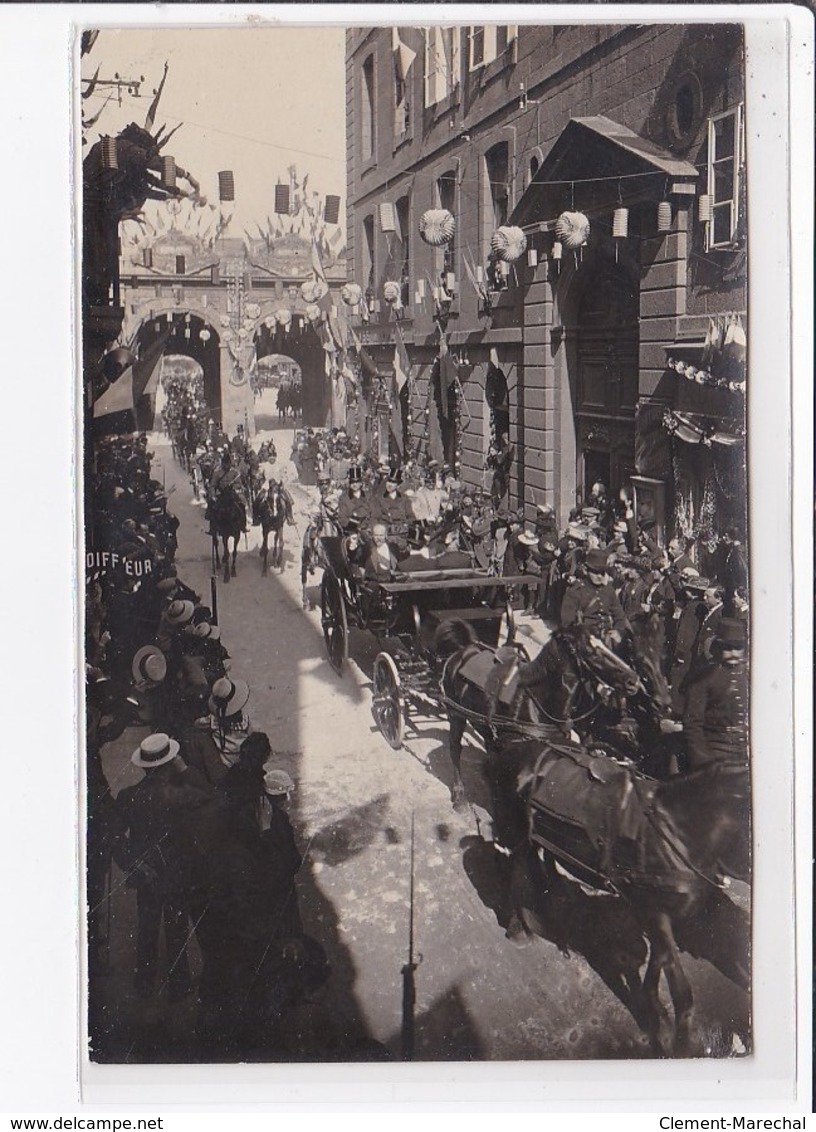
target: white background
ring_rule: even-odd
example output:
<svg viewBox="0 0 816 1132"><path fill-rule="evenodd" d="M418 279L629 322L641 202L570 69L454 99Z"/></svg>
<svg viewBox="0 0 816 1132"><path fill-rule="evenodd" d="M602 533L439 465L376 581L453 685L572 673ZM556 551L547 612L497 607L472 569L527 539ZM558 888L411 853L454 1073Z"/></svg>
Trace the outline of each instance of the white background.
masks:
<svg viewBox="0 0 816 1132"><path fill-rule="evenodd" d="M400 22L496 20L672 22L731 18L747 21L749 90L747 98L751 296L749 373L752 549L753 770L756 822L755 1056L747 1061L700 1063L125 1068L82 1074L84 1114L167 1115L166 1128L194 1126L174 1115L196 1110L250 1113L288 1106L470 1112L469 1122L514 1104L533 1109L714 1115L719 1112L810 1111L811 831L813 26L808 12L787 7L408 8ZM77 967L73 157L70 151L72 100L71 24L235 22L252 12L264 19L399 22L399 9L356 6L299 9L194 6L3 6L0 9L0 120L3 140L0 377L4 387L0 593L3 594L2 757L6 765L0 803L3 914L0 928L0 1110L34 1115L80 1112L79 1023L82 999ZM795 182L790 196L786 166L789 140ZM791 673L796 675L796 719L792 717ZM656 1115L633 1125L658 1128Z"/></svg>

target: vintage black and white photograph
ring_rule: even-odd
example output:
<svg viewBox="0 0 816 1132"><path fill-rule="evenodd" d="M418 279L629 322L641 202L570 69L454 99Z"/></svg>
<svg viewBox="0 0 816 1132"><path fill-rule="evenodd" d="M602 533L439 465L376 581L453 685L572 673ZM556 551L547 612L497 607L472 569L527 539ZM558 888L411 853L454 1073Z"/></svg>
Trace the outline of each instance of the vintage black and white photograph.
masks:
<svg viewBox="0 0 816 1132"><path fill-rule="evenodd" d="M605 22L602 9L591 22L406 26L94 27L77 28L78 291L81 295L82 560L84 653L83 830L85 1053L91 1063L494 1062L745 1058L755 1050L752 960L752 771L748 729L751 620L746 407L749 390L747 167L755 158L746 106L745 28L738 22Z"/></svg>

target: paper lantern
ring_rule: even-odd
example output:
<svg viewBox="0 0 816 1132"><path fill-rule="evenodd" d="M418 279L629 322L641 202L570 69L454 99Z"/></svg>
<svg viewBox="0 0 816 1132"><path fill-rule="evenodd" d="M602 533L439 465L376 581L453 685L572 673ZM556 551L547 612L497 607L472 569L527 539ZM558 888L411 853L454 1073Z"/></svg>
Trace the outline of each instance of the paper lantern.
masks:
<svg viewBox="0 0 816 1132"><path fill-rule="evenodd" d="M577 249L587 244L590 233L590 223L585 214L578 212L564 212L557 218L555 226L555 234L560 243L570 249Z"/></svg>
<svg viewBox="0 0 816 1132"><path fill-rule="evenodd" d="M292 321L292 312L287 308L282 308L276 311L275 318L277 323L284 328L288 327Z"/></svg>
<svg viewBox="0 0 816 1132"><path fill-rule="evenodd" d="M350 282L343 285L340 292L340 296L343 302L347 305L353 307L358 305L362 302L363 296L362 288L356 283Z"/></svg>
<svg viewBox="0 0 816 1132"><path fill-rule="evenodd" d="M153 264L153 259L152 248L146 247L143 250L143 264L145 267L152 268Z"/></svg>
<svg viewBox="0 0 816 1132"><path fill-rule="evenodd" d="M391 306L401 306L401 288L399 283L393 281L389 281L384 284L383 291L383 296L386 302Z"/></svg>
<svg viewBox="0 0 816 1132"><path fill-rule="evenodd" d="M304 302L309 303L316 303L326 295L328 291L328 286L324 280L318 279L308 280L301 285L300 294Z"/></svg>
<svg viewBox="0 0 816 1132"><path fill-rule="evenodd" d="M324 221L329 224L335 224L339 223L340 195L328 194L325 199L324 212Z"/></svg>
<svg viewBox="0 0 816 1132"><path fill-rule="evenodd" d="M387 233L391 233L396 231L396 216L394 206L391 202L381 202L379 206L380 227L382 232Z"/></svg>
<svg viewBox="0 0 816 1132"><path fill-rule="evenodd" d="M225 202L230 202L235 200L234 175L232 171L227 170L218 172L219 196L220 201Z"/></svg>
<svg viewBox="0 0 816 1132"><path fill-rule="evenodd" d="M703 194L699 197L698 204L698 215L700 222L709 223L713 220L713 200L711 195L707 194Z"/></svg>
<svg viewBox="0 0 816 1132"><path fill-rule="evenodd" d="M613 238L619 239L628 237L628 223L629 209L622 207L615 209L613 215L612 234Z"/></svg>
<svg viewBox="0 0 816 1132"><path fill-rule="evenodd" d="M103 168L113 170L118 170L119 166L118 159L117 139L113 137L105 137L101 138L101 148L102 164Z"/></svg>
<svg viewBox="0 0 816 1132"><path fill-rule="evenodd" d="M491 249L500 260L507 262L513 262L519 258L526 249L527 241L525 234L520 227L508 226L501 226L493 234L491 238Z"/></svg>
<svg viewBox="0 0 816 1132"><path fill-rule="evenodd" d="M202 342L206 342L210 340L211 336L210 332L207 328L203 328L199 333L199 337Z"/></svg>
<svg viewBox="0 0 816 1132"><path fill-rule="evenodd" d="M276 184L274 194L274 211L278 214L288 214L290 210L290 188L288 184Z"/></svg>
<svg viewBox="0 0 816 1132"><path fill-rule="evenodd" d="M561 242L554 242L552 250L552 257L554 261L559 261L562 259L563 251L563 247Z"/></svg>
<svg viewBox="0 0 816 1132"><path fill-rule="evenodd" d="M305 312L308 319L313 322L319 320L321 313L320 307L316 303L311 303L307 305Z"/></svg>
<svg viewBox="0 0 816 1132"><path fill-rule="evenodd" d="M453 216L447 209L433 209L425 211L419 220L419 233L424 242L432 246L439 247L443 246L450 242L455 234L456 224Z"/></svg>
<svg viewBox="0 0 816 1132"><path fill-rule="evenodd" d="M660 233L666 233L671 230L672 222L672 207L670 201L662 201L658 204L657 217L657 231Z"/></svg>
<svg viewBox="0 0 816 1132"><path fill-rule="evenodd" d="M161 179L163 186L169 189L174 189L176 186L176 164L175 159L171 156L163 156L161 159Z"/></svg>
<svg viewBox="0 0 816 1132"><path fill-rule="evenodd" d="M536 248L530 248L527 253L527 260L528 266L532 267L536 267L538 264L538 254Z"/></svg>

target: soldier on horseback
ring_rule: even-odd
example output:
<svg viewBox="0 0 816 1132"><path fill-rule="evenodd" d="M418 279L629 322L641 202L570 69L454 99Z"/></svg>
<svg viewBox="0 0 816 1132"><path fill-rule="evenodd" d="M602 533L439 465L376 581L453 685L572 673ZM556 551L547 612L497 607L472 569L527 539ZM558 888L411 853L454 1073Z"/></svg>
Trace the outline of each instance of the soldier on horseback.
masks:
<svg viewBox="0 0 816 1132"><path fill-rule="evenodd" d="M213 507L224 493L229 491L239 499L246 512L247 506L246 494L240 470L233 465L233 457L229 448L225 448L222 453L220 465L213 472L210 480L209 489L210 506L206 516L210 517Z"/></svg>

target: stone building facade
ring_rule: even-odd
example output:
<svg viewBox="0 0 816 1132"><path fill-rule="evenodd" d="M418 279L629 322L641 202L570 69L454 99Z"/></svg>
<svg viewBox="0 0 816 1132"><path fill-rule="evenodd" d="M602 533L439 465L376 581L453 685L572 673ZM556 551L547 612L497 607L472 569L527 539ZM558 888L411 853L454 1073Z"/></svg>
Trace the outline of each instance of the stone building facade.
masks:
<svg viewBox="0 0 816 1132"><path fill-rule="evenodd" d="M562 521L599 479L613 492L634 488L642 516L653 515L665 539L675 532L710 538L726 525L744 523L745 342L747 289L744 190L744 51L741 25L625 25L357 28L347 32L348 272L368 296L357 332L380 372L389 372L397 333L404 342L411 368L404 454L456 461L466 483L489 486L491 445L506 427L514 450L509 500L531 514L536 503L551 502ZM447 209L455 219L455 236L443 247L428 246L419 235L420 218L430 209ZM491 245L499 227L522 228L527 248L503 267ZM589 238L575 249L557 235L557 220L567 212L589 220ZM451 392L439 375L440 338L457 365ZM385 301L385 284L399 284L403 306ZM499 380L499 414L490 392Z"/></svg>

